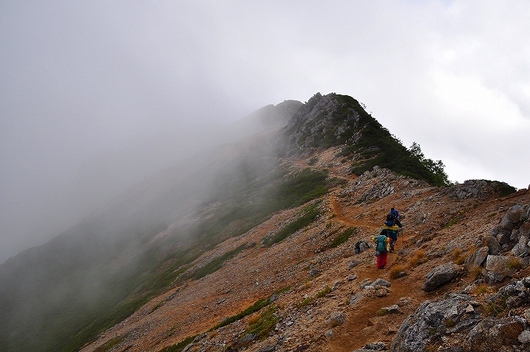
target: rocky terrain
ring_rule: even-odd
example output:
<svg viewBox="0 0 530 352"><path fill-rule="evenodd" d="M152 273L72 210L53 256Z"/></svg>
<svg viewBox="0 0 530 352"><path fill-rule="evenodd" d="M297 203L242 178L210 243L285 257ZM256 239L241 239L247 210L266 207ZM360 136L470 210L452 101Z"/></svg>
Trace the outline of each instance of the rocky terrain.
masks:
<svg viewBox="0 0 530 352"><path fill-rule="evenodd" d="M238 237L229 239L196 260L194 266L200 266L244 243L247 247L214 273L171 289L147 303L127 319L102 333L95 342L84 347L82 351L303 351L344 351L367 350L418 351L483 351L487 350L526 351L530 346L530 279L528 239L530 235L530 193L525 189L505 197L499 194L500 183L478 180L448 187L433 187L424 182L397 175L386 169L377 168L355 177L335 158L339 150L331 148L302 160L294 158L283 161L297 168L327 168L330 177L342 180L328 194L312 202L318 205L320 214L317 220L280 242L268 247L262 245L263 240L289 223L308 206L276 212L272 218ZM389 254L389 265L383 270L376 269L372 236L378 234L386 214L392 206L400 210L403 227L395 251ZM336 236L349 228L355 229L348 240L335 247L332 243ZM265 306L247 315L240 314L262 299ZM224 326L224 321L239 314L239 318ZM266 327L252 328L261 323Z"/></svg>
<svg viewBox="0 0 530 352"><path fill-rule="evenodd" d="M361 104L349 96L317 93L306 103L291 101L263 108L234 126L235 142L228 142L203 156L190 158L139 185L97 214L45 244L21 253L0 265L0 351L151 351L155 352L196 351L330 351L529 351L530 343L530 191L518 190L500 181L470 180L460 184L449 184L442 162L426 158L417 144L408 149L364 110ZM379 234L390 207L398 208L403 228L385 269L376 269L373 237Z"/></svg>

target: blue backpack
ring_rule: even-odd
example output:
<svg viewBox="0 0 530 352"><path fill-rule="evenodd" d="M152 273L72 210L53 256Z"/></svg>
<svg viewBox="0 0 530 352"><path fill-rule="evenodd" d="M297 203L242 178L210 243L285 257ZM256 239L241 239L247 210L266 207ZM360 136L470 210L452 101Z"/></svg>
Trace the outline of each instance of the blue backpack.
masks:
<svg viewBox="0 0 530 352"><path fill-rule="evenodd" d="M376 239L376 251L381 252L387 252L386 243L386 239L388 238L384 235L378 235Z"/></svg>

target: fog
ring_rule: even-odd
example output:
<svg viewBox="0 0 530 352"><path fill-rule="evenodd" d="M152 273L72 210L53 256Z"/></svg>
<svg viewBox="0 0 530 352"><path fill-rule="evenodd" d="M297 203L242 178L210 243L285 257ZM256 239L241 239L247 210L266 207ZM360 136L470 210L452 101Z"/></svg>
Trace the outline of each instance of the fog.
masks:
<svg viewBox="0 0 530 352"><path fill-rule="evenodd" d="M0 262L26 248L42 243L94 213L132 186L198 150L213 145L231 123L268 104L277 104L287 99L307 101L315 92L348 94L365 104L369 112L408 146L417 141L428 158L444 161L450 180L461 182L471 178L499 179L522 189L530 184L530 157L522 145L530 131L530 54L526 39L530 34L530 4L519 1L434 1L418 2L393 0L384 2L331 1L323 3L300 1L245 2L241 1L161 1L150 3L134 1L46 2L22 2L9 0L0 2L0 198Z"/></svg>

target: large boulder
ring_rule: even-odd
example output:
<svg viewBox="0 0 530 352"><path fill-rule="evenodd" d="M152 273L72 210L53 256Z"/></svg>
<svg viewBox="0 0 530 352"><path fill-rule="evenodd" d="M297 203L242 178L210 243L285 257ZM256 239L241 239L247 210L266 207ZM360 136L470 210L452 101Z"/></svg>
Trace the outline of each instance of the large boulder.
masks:
<svg viewBox="0 0 530 352"><path fill-rule="evenodd" d="M510 208L508 212L504 215L500 222L496 227L492 229L491 234L498 240L501 245L510 248L514 246L519 241L519 237L526 232L513 231L520 228L524 222L528 221L530 209L529 205L516 204ZM525 225L522 229L526 229Z"/></svg>
<svg viewBox="0 0 530 352"><path fill-rule="evenodd" d="M480 316L473 311L468 309L472 302L470 297L466 295L450 295L449 298L434 302L426 301L420 305L416 311L403 322L398 331L389 349L395 352L407 352L426 351L428 346L435 341L439 340L441 336L459 331L467 327L474 326L480 322Z"/></svg>
<svg viewBox="0 0 530 352"><path fill-rule="evenodd" d="M457 275L459 271L459 267L452 263L446 263L448 264L441 265L435 268L425 276L426 280L424 283L423 290L427 291L427 292L436 290L438 288L452 281Z"/></svg>
<svg viewBox="0 0 530 352"><path fill-rule="evenodd" d="M508 284L500 288L497 293L490 297L482 304L476 301L474 296L463 294L449 294L443 299L434 302L426 301L420 305L416 311L406 319L400 327L390 347L390 351L401 352L426 351L430 350L439 351L479 352L484 351L511 351L515 352L530 351L530 329L529 325L530 313L530 299L530 276L520 280L513 280Z"/></svg>
<svg viewBox="0 0 530 352"><path fill-rule="evenodd" d="M486 246L482 247L481 247L474 251L471 255L467 257L464 263L465 267L468 271L470 271L478 267L479 267L483 266L484 262L485 262L489 252L489 248Z"/></svg>
<svg viewBox="0 0 530 352"><path fill-rule="evenodd" d="M464 344L469 351L480 352L503 351L518 351L515 349L507 349L503 346L515 346L521 344L518 339L519 335L524 331L526 323L525 319L519 316L515 316L498 319L490 317L483 320L472 329L464 342Z"/></svg>
<svg viewBox="0 0 530 352"><path fill-rule="evenodd" d="M507 277L505 276L511 277L517 270L521 268L522 263L518 257L511 256L488 255L486 259L486 264L485 268L489 271L494 273L500 276Z"/></svg>

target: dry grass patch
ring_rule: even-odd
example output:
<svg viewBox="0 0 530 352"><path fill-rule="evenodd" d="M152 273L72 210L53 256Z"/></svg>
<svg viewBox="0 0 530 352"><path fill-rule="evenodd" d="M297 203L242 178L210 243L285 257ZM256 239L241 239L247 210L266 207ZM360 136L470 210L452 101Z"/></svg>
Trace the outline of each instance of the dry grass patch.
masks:
<svg viewBox="0 0 530 352"><path fill-rule="evenodd" d="M507 265L508 269L513 270L517 270L521 269L522 266L520 261L515 257L510 257L510 258Z"/></svg>
<svg viewBox="0 0 530 352"><path fill-rule="evenodd" d="M402 265L396 265L392 267L389 274L391 279L396 279L402 277L406 272L406 267Z"/></svg>
<svg viewBox="0 0 530 352"><path fill-rule="evenodd" d="M464 263L466 258L466 254L462 252L463 251L459 248L457 248L452 251L451 256L454 263L460 265Z"/></svg>
<svg viewBox="0 0 530 352"><path fill-rule="evenodd" d="M410 260L408 264L409 269L415 267L428 261L427 254L426 256L426 251L422 249L416 251L412 258Z"/></svg>
<svg viewBox="0 0 530 352"><path fill-rule="evenodd" d="M490 289L488 285L486 284L481 284L477 286L474 291L474 294L479 295L483 295L489 292Z"/></svg>

